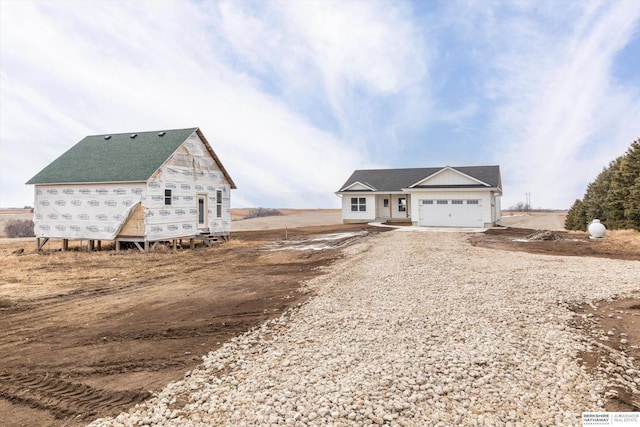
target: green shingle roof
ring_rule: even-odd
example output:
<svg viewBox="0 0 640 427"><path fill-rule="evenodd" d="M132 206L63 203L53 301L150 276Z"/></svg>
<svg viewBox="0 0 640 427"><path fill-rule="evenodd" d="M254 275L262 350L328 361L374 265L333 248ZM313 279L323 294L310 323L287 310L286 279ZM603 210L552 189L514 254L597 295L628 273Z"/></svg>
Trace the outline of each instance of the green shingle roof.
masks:
<svg viewBox="0 0 640 427"><path fill-rule="evenodd" d="M87 136L47 166L25 184L83 183L92 182L127 182L146 181L171 155L197 128L175 130L99 135Z"/></svg>

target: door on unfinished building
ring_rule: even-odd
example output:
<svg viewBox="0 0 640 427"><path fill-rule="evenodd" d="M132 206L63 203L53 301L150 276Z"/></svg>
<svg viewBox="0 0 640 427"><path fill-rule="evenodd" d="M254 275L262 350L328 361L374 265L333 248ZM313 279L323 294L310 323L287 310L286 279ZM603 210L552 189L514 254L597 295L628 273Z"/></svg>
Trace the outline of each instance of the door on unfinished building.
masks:
<svg viewBox="0 0 640 427"><path fill-rule="evenodd" d="M197 228L201 230L208 228L207 213L207 194L198 194L197 199Z"/></svg>

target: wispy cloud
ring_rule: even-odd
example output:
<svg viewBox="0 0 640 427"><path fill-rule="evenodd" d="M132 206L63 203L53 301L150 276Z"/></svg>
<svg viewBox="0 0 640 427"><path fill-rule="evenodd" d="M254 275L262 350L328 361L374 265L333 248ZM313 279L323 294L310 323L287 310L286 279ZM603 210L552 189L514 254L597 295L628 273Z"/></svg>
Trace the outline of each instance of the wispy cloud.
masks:
<svg viewBox="0 0 640 427"><path fill-rule="evenodd" d="M525 192L532 192L535 206L567 207L608 161L621 154L637 135L640 118L640 80L615 72L631 66L624 53L639 55L640 1L571 1L471 2L305 1L148 1L70 2L0 1L0 206L28 204L32 197L24 182L86 134L200 126L240 187L233 197L234 206L337 206L334 192L354 168L490 164L502 165L506 206L522 200Z"/></svg>
<svg viewBox="0 0 640 427"><path fill-rule="evenodd" d="M490 66L495 76L488 80L488 86L497 106L497 113L493 118L494 134L498 140L496 159L503 163L503 172L509 179L506 191L512 193L508 200L518 200L528 191L537 196L538 203L550 207L568 206L571 197L581 197L585 185L614 157L621 154L633 139L627 125L622 135L618 130L618 123L640 123L638 87L624 87L612 81L613 66L617 55L636 33L640 10L640 2L568 2L559 7L537 9L537 1L491 21L492 30L488 37L495 50L494 62Z"/></svg>
<svg viewBox="0 0 640 427"><path fill-rule="evenodd" d="M239 61L248 65L254 73L276 87L266 89L277 92L290 108L299 111L319 125L333 130L346 144L354 144L365 153L371 149L371 135L380 128L381 122L391 125L400 121L407 121L406 114L396 115L398 109L406 113L411 105L410 98L420 92L427 74L428 52L410 15L410 8L401 3L356 2L268 2L269 7L260 4L249 7L246 3L234 2L221 3L218 11L225 37Z"/></svg>
<svg viewBox="0 0 640 427"><path fill-rule="evenodd" d="M384 55L380 52L358 51L357 46L371 35L391 37L393 28L380 20L382 11L368 13L366 3L357 3L357 9L340 11L335 3L329 11L323 3L311 3L315 11L295 10L296 4L276 3L264 10L236 2L202 5L187 2L79 3L14 3L3 8L3 38L12 40L3 46L3 58L10 59L11 66L2 68L2 104L29 105L3 117L3 130L15 129L14 124L32 122L37 115L49 117L49 126L68 129L56 146L59 153L85 134L199 125L212 141L240 188L234 203L307 206L336 205L333 192L353 167L362 161L363 153L343 140L343 132L318 127L296 108L301 94L289 95L290 86L317 89L304 91L320 102L333 103L332 119L339 110L353 114L349 100L345 100L346 82L361 83L367 92L393 92L402 88L404 63L393 65L400 55L389 49L389 65L376 65L368 55ZM33 159L33 153L14 151L11 156L14 169L27 162L35 167L31 174L51 160L50 152ZM333 25L345 25L359 13L357 32L342 31L340 36L324 34L319 25L333 16ZM22 127L19 138L37 138L42 128ZM37 94L12 82L16 79L46 91ZM20 186L28 177L24 172L16 174L12 186ZM367 68L378 68L374 74L367 73ZM361 57L355 62L348 60L352 55ZM369 42L372 50L379 42Z"/></svg>

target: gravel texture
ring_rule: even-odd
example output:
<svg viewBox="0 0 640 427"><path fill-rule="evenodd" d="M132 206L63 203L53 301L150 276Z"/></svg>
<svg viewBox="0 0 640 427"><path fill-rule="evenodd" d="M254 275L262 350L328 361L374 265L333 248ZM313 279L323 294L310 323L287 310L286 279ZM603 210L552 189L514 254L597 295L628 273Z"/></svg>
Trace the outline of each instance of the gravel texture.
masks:
<svg viewBox="0 0 640 427"><path fill-rule="evenodd" d="M604 373L589 375L576 358L577 352L596 345L568 325L575 314L569 310L570 304L640 294L640 262L574 257L556 257L470 247L465 234L389 232L365 239L343 250L347 256L304 286L317 295L303 305L233 340L203 358L203 365L167 387L150 400L114 418L96 420L90 426L153 425L180 426L380 426L485 426L580 426L582 411L603 411L605 396L611 386ZM640 373L621 354L616 380L637 392L640 387Z"/></svg>

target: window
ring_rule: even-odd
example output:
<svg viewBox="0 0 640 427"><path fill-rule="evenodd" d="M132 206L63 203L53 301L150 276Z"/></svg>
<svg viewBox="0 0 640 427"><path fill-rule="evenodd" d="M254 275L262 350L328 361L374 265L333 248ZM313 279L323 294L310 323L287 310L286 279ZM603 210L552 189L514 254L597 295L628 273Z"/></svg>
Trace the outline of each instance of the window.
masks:
<svg viewBox="0 0 640 427"><path fill-rule="evenodd" d="M205 197L201 195L198 195L198 224L200 225L204 225L206 221L205 216L206 218L206 204Z"/></svg>
<svg viewBox="0 0 640 427"><path fill-rule="evenodd" d="M217 190L216 193L216 214L217 218L222 218L222 190Z"/></svg>
<svg viewBox="0 0 640 427"><path fill-rule="evenodd" d="M461 205L463 204L463 200L452 200L451 203L455 205Z"/></svg>
<svg viewBox="0 0 640 427"><path fill-rule="evenodd" d="M440 205L444 205L448 204L448 200L437 200L437 204Z"/></svg>
<svg viewBox="0 0 640 427"><path fill-rule="evenodd" d="M433 204L433 200L422 200L422 204L427 205L427 204L431 205Z"/></svg>
<svg viewBox="0 0 640 427"><path fill-rule="evenodd" d="M406 212L406 198L404 197L402 197L398 199L398 211L401 212Z"/></svg>
<svg viewBox="0 0 640 427"><path fill-rule="evenodd" d="M366 212L366 198L360 198L352 197L351 200L351 211L354 212Z"/></svg>
<svg viewBox="0 0 640 427"><path fill-rule="evenodd" d="M167 205L171 205L172 203L172 190L170 189L165 189L164 192L164 204Z"/></svg>
<svg viewBox="0 0 640 427"><path fill-rule="evenodd" d="M387 208L388 206L389 208L389 199L385 198L384 200L383 198L383 207Z"/></svg>
<svg viewBox="0 0 640 427"><path fill-rule="evenodd" d="M467 200L467 204L469 205L473 204L475 205L479 204L479 200Z"/></svg>

